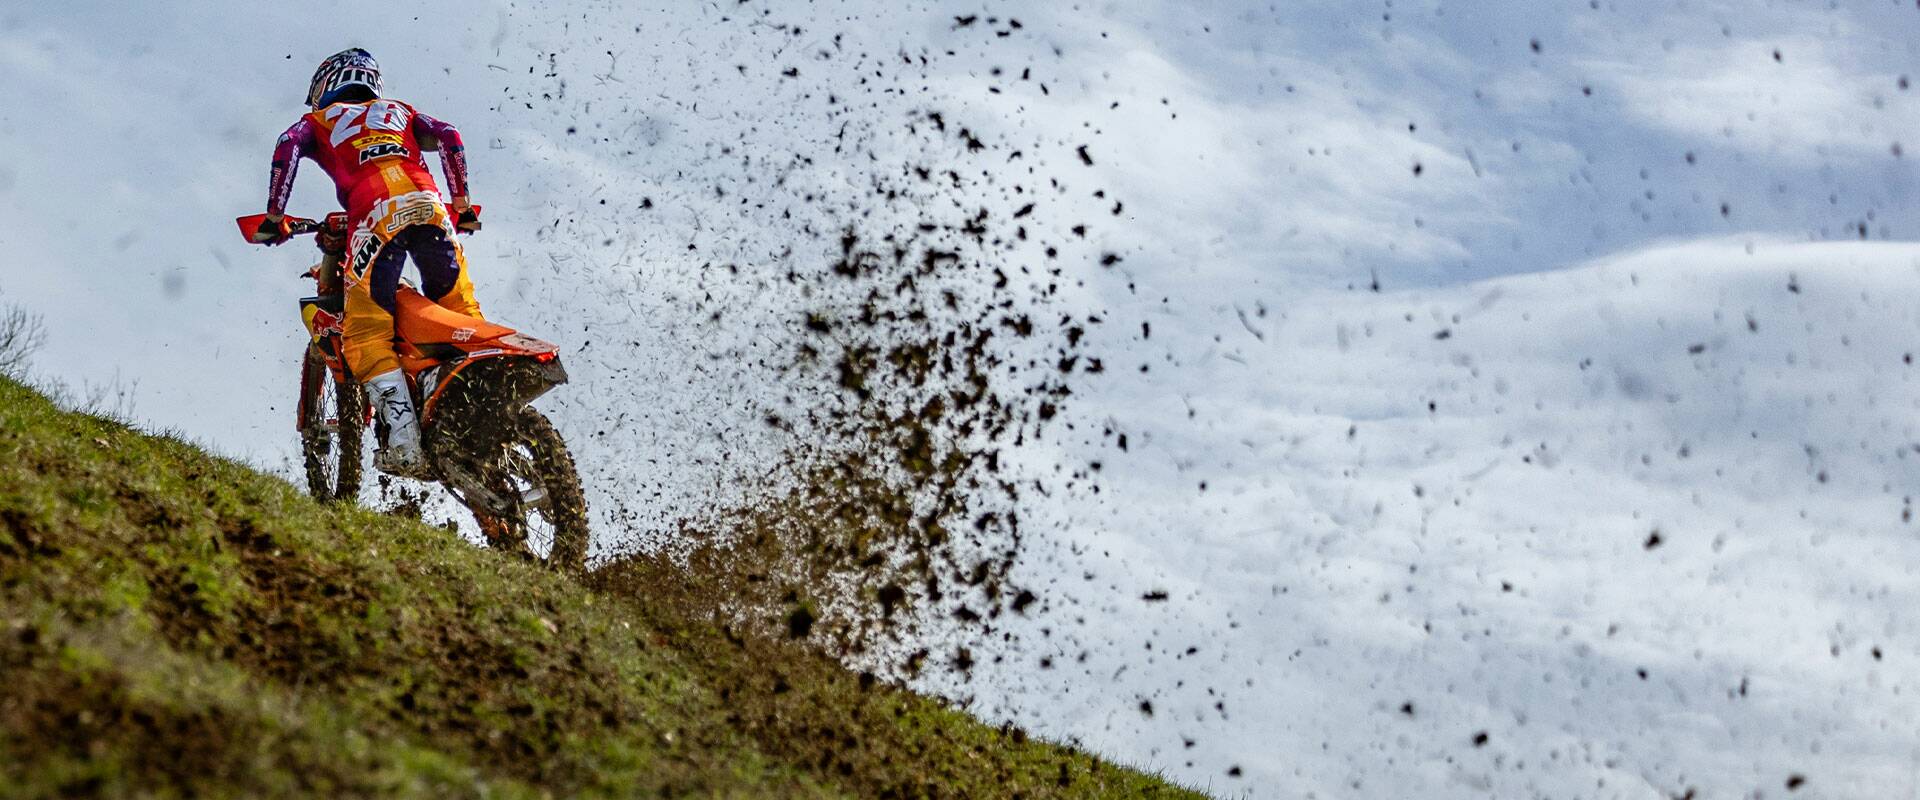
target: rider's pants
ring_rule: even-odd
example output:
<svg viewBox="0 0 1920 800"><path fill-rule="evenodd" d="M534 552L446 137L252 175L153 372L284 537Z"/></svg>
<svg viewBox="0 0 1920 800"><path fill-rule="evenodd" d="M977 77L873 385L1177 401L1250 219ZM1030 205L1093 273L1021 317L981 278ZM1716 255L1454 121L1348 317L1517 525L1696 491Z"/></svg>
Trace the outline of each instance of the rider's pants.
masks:
<svg viewBox="0 0 1920 800"><path fill-rule="evenodd" d="M422 224L406 227L390 238L365 263L349 263L346 270L344 338L345 360L353 376L361 381L401 368L394 349L397 288L405 262L410 255L421 276L421 293L447 309L478 318L482 316L469 279L462 249L444 225Z"/></svg>

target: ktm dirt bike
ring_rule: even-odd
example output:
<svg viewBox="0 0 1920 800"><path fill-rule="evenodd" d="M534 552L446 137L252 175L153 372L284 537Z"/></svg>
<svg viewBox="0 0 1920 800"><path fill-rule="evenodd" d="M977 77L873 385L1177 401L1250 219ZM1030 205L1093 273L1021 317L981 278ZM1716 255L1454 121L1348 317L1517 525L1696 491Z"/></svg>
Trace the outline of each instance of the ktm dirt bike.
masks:
<svg viewBox="0 0 1920 800"><path fill-rule="evenodd" d="M532 557L535 540L548 539L548 565L572 571L583 570L589 536L586 503L575 466L564 441L543 414L528 404L567 379L556 345L520 334L512 328L442 308L403 281L397 292L395 348L420 415L423 448L432 474L472 512L490 547ZM361 439L370 422L382 446L387 433L343 359L344 299L339 271L347 233L347 215L335 212L324 221L287 217L292 235L320 234L327 257L304 274L315 281L318 295L299 299L301 313L311 338L304 354L297 417L310 492L318 499L354 500L359 490L363 454ZM265 215L238 218L242 234L251 242Z"/></svg>

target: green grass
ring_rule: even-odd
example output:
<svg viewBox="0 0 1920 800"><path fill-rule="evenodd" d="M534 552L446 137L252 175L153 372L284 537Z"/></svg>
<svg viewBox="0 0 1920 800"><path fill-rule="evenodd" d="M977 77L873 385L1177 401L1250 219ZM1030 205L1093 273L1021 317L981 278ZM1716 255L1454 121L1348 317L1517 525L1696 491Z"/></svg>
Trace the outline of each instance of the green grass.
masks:
<svg viewBox="0 0 1920 800"><path fill-rule="evenodd" d="M640 560L606 572L587 586L469 545L437 528L357 509L315 504L290 485L168 438L145 435L113 422L60 411L34 391L0 378L0 796L207 797L311 796L456 797L1178 797L1192 792L1013 730L988 727L938 702L859 677L794 642L733 631L674 591L675 566Z"/></svg>

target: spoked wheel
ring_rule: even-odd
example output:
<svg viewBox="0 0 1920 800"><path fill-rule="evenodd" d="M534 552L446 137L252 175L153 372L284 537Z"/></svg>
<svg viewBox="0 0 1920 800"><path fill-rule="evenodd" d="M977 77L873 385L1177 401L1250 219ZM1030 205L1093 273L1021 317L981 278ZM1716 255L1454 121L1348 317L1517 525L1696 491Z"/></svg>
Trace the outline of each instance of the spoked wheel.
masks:
<svg viewBox="0 0 1920 800"><path fill-rule="evenodd" d="M321 353L309 346L303 365L301 415L301 432L303 457L310 495L319 500L354 500L358 495L362 477L362 442L365 419L365 398L363 390L355 382L335 382Z"/></svg>
<svg viewBox="0 0 1920 800"><path fill-rule="evenodd" d="M528 406L516 412L512 431L494 462L485 468L486 494L493 495L491 504L476 496L463 496L492 548L536 557L545 549L549 566L568 572L583 572L589 535L585 499L571 455L558 433L542 414Z"/></svg>

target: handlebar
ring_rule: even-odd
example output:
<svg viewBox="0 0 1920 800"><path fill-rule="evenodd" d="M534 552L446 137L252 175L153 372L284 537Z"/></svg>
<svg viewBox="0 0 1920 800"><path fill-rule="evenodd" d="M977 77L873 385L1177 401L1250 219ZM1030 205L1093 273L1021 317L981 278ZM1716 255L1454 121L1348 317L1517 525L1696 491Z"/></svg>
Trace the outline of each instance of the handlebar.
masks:
<svg viewBox="0 0 1920 800"><path fill-rule="evenodd" d="M310 219L298 217L286 217L285 220L288 225L290 234L295 236L313 234L323 229L324 223ZM259 229L268 216L264 213L239 217L235 220L243 237L250 243L258 243L252 237Z"/></svg>
<svg viewBox="0 0 1920 800"><path fill-rule="evenodd" d="M329 222L290 216L284 218L291 236L315 234L325 229ZM244 239L249 243L260 244L252 238L268 215L264 214L255 214L236 218L236 222ZM337 212L329 218L338 217L343 228L345 224L345 213ZM477 217L482 208L478 203L470 206L471 211Z"/></svg>
<svg viewBox="0 0 1920 800"><path fill-rule="evenodd" d="M288 220L292 235L304 235L318 232L324 226L319 222L314 220L303 218L293 218Z"/></svg>

